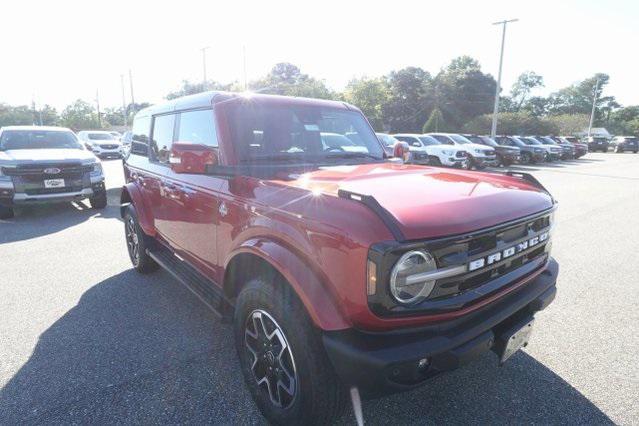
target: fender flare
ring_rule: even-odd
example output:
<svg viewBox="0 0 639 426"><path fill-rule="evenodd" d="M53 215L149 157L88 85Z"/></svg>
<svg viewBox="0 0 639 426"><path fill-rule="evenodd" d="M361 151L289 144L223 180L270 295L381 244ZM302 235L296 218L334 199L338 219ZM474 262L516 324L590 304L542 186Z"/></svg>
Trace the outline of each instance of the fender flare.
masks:
<svg viewBox="0 0 639 426"><path fill-rule="evenodd" d="M224 265L225 271L233 259L238 255L245 253L254 255L262 259L284 277L302 302L313 323L323 331L341 330L353 327L340 310L331 293L327 290L322 282L312 270L297 254L275 241L264 238L254 238L244 242L227 256Z"/></svg>
<svg viewBox="0 0 639 426"><path fill-rule="evenodd" d="M138 217L138 221L144 233L150 236L154 236L156 235L153 218L150 211L146 206L144 199L140 190L134 183L128 183L123 186L121 193L120 201L121 205L120 209L121 217L124 217L126 206L129 204L133 204L136 208L136 212Z"/></svg>

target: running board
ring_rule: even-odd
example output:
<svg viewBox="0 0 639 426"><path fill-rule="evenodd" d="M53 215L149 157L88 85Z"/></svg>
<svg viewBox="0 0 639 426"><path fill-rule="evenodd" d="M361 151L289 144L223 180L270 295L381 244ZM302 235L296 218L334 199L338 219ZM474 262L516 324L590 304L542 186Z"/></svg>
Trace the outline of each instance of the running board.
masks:
<svg viewBox="0 0 639 426"><path fill-rule="evenodd" d="M223 318L223 312L228 312L225 308L229 305L221 290L214 282L206 277L185 261L179 258L170 250L158 244L157 247L147 250L149 256L172 275L185 286L220 318Z"/></svg>

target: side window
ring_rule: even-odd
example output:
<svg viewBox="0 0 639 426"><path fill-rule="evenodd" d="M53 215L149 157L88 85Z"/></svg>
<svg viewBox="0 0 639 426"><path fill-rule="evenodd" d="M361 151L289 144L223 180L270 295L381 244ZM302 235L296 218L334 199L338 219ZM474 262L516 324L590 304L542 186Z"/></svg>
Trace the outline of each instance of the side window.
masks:
<svg viewBox="0 0 639 426"><path fill-rule="evenodd" d="M157 161L164 164L168 164L169 162L170 151L172 146L174 132L175 114L167 114L167 115L154 116L151 144L150 142L151 150L153 155L152 158Z"/></svg>
<svg viewBox="0 0 639 426"><path fill-rule="evenodd" d="M148 150L151 120L150 116L146 116L142 117L136 117L133 122L131 140L131 154L146 156L148 156Z"/></svg>
<svg viewBox="0 0 639 426"><path fill-rule="evenodd" d="M433 137L443 144L446 144L451 145L452 143L447 137L440 135L433 135Z"/></svg>
<svg viewBox="0 0 639 426"><path fill-rule="evenodd" d="M213 147L218 147L218 143L214 119L214 115L213 110L206 110L190 111L180 113L179 130L177 140L187 142L205 145Z"/></svg>

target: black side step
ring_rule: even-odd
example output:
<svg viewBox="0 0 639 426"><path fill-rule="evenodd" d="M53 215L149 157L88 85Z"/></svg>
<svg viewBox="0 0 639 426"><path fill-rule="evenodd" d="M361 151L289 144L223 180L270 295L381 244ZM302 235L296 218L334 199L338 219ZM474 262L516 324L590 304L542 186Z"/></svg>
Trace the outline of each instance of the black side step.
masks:
<svg viewBox="0 0 639 426"><path fill-rule="evenodd" d="M185 261L176 256L172 251L158 244L157 246L147 251L150 257L158 263L161 267L165 269L184 285L216 314L219 318L223 318L223 313L228 311L226 308L231 305L224 296L220 288L211 280L206 277Z"/></svg>

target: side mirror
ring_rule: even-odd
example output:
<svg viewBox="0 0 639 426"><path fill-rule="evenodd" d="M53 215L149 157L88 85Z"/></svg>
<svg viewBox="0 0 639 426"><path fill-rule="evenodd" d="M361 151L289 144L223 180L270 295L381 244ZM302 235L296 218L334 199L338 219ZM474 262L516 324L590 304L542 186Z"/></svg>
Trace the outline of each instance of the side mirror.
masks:
<svg viewBox="0 0 639 426"><path fill-rule="evenodd" d="M402 141L398 141L394 146L393 153L393 157L399 158L403 160L404 162L408 162L409 158L409 147L408 143Z"/></svg>
<svg viewBox="0 0 639 426"><path fill-rule="evenodd" d="M208 166L218 165L218 158L216 150L209 146L187 142L178 142L173 143L170 153L169 162L171 169L176 173L186 173L201 174L206 172Z"/></svg>

